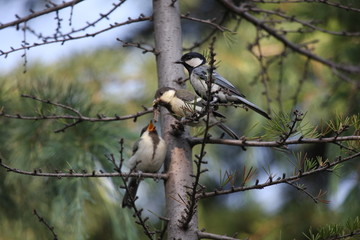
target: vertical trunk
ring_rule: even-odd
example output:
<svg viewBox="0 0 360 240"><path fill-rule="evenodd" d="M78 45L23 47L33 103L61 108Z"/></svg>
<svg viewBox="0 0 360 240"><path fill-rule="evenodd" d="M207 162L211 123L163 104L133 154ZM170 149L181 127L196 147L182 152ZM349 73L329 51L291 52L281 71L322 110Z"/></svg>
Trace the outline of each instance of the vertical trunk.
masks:
<svg viewBox="0 0 360 240"><path fill-rule="evenodd" d="M187 129L182 136L174 136L170 134L172 127L169 125L174 123L174 118L171 117L165 109L162 109L160 119L163 136L168 145L168 152L165 164L165 169L168 173L169 177L165 184L166 204L167 217L169 218L167 239L197 239L196 231L197 229L197 219L196 214L193 218L188 229L181 229L179 222L184 211L185 206L180 199L187 199L185 186L191 186L192 180L190 176L192 169L191 148L185 138L188 134ZM174 81L185 77L182 67L173 63L181 57L182 53L182 43L180 17L178 1L166 0L153 0L153 10L155 38L155 47L158 54L156 59L159 87L168 86L176 88L181 88L183 87Z"/></svg>

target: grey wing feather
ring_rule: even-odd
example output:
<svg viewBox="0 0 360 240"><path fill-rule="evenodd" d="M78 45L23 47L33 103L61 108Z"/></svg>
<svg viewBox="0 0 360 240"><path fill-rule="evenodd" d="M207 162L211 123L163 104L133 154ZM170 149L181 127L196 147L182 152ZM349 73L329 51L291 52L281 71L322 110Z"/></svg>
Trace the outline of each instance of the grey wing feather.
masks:
<svg viewBox="0 0 360 240"><path fill-rule="evenodd" d="M132 150L132 155L134 155L137 151L139 147L139 142L140 144L141 139L138 139L134 144Z"/></svg>
<svg viewBox="0 0 360 240"><path fill-rule="evenodd" d="M184 89L179 89L181 90L177 90L177 97L183 100L187 103L191 103L197 106L203 106L206 102L201 98L196 96L196 95L189 91Z"/></svg>
<svg viewBox="0 0 360 240"><path fill-rule="evenodd" d="M216 72L212 72L214 73L212 74L214 83L237 95L245 98L245 96L237 90L235 86L233 84Z"/></svg>
<svg viewBox="0 0 360 240"><path fill-rule="evenodd" d="M245 97L244 95L239 92L233 84L219 74L215 71L213 71L212 75L212 79L214 83L227 90L235 94L236 95L243 97ZM203 80L207 80L208 79L207 75L208 75L209 66L206 65L195 68L193 71L199 78Z"/></svg>
<svg viewBox="0 0 360 240"><path fill-rule="evenodd" d="M194 101L192 100L196 99L196 96L192 93L191 92L184 89L178 89L176 95L181 99L182 99L187 102Z"/></svg>

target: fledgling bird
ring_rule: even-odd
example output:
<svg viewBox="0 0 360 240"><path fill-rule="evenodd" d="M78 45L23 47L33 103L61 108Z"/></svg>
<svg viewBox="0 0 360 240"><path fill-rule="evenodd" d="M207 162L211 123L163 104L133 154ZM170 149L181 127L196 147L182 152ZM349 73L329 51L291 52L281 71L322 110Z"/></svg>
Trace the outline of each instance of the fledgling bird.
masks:
<svg viewBox="0 0 360 240"><path fill-rule="evenodd" d="M206 117L208 115L204 112L206 103L203 99L199 98L194 94L188 90L180 89L176 89L168 87L163 87L158 89L155 95L153 103L154 109L159 105L166 107L173 117L179 120L187 119L194 120L186 123L191 126L196 126L205 125ZM218 112L212 111L209 117L209 126L215 125L219 127L231 137L235 139L239 139L236 133L224 124L219 119L225 119L225 117Z"/></svg>
<svg viewBox="0 0 360 240"><path fill-rule="evenodd" d="M140 139L137 140L133 146L133 152L132 157L128 160L126 164L130 169L134 169L138 171L150 173L155 173L159 171L165 159L167 149L165 141L158 135L155 125L151 121L147 126L143 128L140 135ZM125 193L122 204L122 207L131 207L136 195L137 190L140 182L140 178L130 178L130 181L128 185L128 191Z"/></svg>
<svg viewBox="0 0 360 240"><path fill-rule="evenodd" d="M254 104L247 100L243 94L241 94L235 86L215 71L212 71L212 79L211 92L212 96L211 103L229 103L242 104L258 113L267 118L271 120L271 117L264 111ZM206 100L207 99L208 91L207 93L208 86L207 82L209 79L208 75L210 70L210 66L206 65L206 61L205 57L201 54L196 52L189 52L182 56L181 60L174 62L177 64L181 64L189 71L190 82L198 96Z"/></svg>

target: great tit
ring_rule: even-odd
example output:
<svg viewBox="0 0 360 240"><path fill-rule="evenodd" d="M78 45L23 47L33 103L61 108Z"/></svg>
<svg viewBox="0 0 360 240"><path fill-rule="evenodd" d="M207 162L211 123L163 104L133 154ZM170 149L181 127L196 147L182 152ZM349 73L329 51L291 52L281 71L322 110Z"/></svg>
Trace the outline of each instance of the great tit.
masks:
<svg viewBox="0 0 360 240"><path fill-rule="evenodd" d="M211 103L227 103L242 104L269 119L271 119L269 115L264 111L257 106L246 99L245 96L238 91L235 86L215 71L212 71L212 79L211 92L212 96ZM174 62L177 64L181 64L188 70L190 77L190 82L198 96L206 100L208 95L207 91L208 87L207 81L209 80L208 73L209 75L210 67L204 63L206 63L206 59L202 54L195 52L189 52L182 56L181 60Z"/></svg>
<svg viewBox="0 0 360 240"><path fill-rule="evenodd" d="M205 106L206 102L202 99L198 97L190 91L182 89L176 89L168 87L163 87L158 89L155 95L153 103L154 108L156 108L160 105L166 107L173 117L181 121L183 119L191 121L186 121L186 124L192 126L198 126L205 125L207 115L205 111ZM221 122L225 117L219 113L211 110L209 118L209 126L215 125L219 127L231 137L235 139L240 139L235 132Z"/></svg>
<svg viewBox="0 0 360 240"><path fill-rule="evenodd" d="M137 140L133 146L133 152L132 157L128 160L126 164L130 169L134 169L138 171L150 173L155 173L159 171L165 159L167 148L165 142L158 134L155 126L151 121L147 126L143 128L140 135L140 139ZM125 193L122 204L122 207L131 207L136 195L137 190L140 182L140 178L130 178L130 181L128 185L128 191Z"/></svg>

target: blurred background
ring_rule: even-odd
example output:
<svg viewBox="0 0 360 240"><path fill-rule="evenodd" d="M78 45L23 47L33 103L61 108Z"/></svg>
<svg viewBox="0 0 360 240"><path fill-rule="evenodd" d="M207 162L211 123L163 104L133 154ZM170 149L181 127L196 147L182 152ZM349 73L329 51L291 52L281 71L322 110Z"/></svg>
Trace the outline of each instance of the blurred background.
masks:
<svg viewBox="0 0 360 240"><path fill-rule="evenodd" d="M0 57L0 108L7 113L24 115L51 114L69 114L66 110L19 97L23 93L68 105L91 117L101 114L108 116L132 114L142 110L142 106L150 107L157 85L155 58L152 53L142 54L142 50L124 46L115 38L154 46L152 22L142 22L116 28L93 37L35 47L25 52L21 50ZM359 113L359 75L349 75L345 81L327 67L285 49L281 43L270 37L261 36L254 26L229 14L222 24L233 32L218 33L215 47L218 72L234 83L247 98L275 116L280 113L289 115L295 108L305 113L304 129L315 129L319 132L328 127L326 122ZM23 176L0 170L0 239L49 239L50 234L33 214L33 208L53 226L60 239L145 239L135 222L131 211L120 207L123 193L121 179L111 178L58 179ZM316 195L321 190L326 192L324 198L330 202L315 204L312 199L288 185L281 185L202 200L199 206L199 228L219 234L239 234L240 238L261 239L306 239L302 233L329 224L340 224L360 214L359 161L355 160L344 165L334 173L326 173L304 179L308 191ZM0 157L10 166L30 171L41 168L42 172L96 170L113 171L113 167L103 154L113 154L119 159L119 139L124 138L124 156L126 160L131 154L132 145L152 116L146 114L135 122L131 120L102 123L81 123L60 133L53 133L69 121L29 121L0 118ZM344 152L338 145L325 144L293 146L288 149L248 148L245 152L239 146L207 145L207 167L209 171L203 175L201 183L209 189L230 187L225 182L227 174L232 175L236 184L240 184L244 169L254 168L254 173L247 184L254 184L257 178L264 183L270 174L276 178L284 173L291 175L302 157L321 157L332 160ZM281 28L289 30L287 38L299 44L306 44L324 58L347 64L358 65L360 58L359 37L343 37L315 31L299 31L300 25L293 22L282 22ZM290 16L317 23L319 27L333 31L359 32L360 13L317 3L264 4L255 5L266 10L280 9ZM39 17L26 23L39 33L51 36L57 31L57 17L62 19L60 31L64 33L83 27L99 18L99 14L108 12L115 2L85 1L74 7ZM270 123L255 113L239 108L224 108L223 113L228 117L227 124L238 133L249 138L278 139L266 130ZM138 204L156 227L163 225L157 218L165 215L163 182L147 179L140 187ZM151 1L125 1L104 20L78 34L94 33L114 22L122 22L140 15L150 16L152 12ZM42 10L47 1L2 1L1 23L7 23L30 13L29 9ZM222 18L224 11L216 1L181 1L181 11L202 19ZM184 49L192 48L195 42L200 42L214 30L209 25L182 19ZM0 30L0 49L4 52L20 47L24 38L24 32L14 27ZM35 34L26 33L26 41L30 43L39 42ZM348 0L341 3L360 8L360 2ZM208 51L208 41L195 51L203 53ZM222 134L213 128L210 133L216 137ZM198 135L199 129L193 129L191 134ZM194 147L193 154L199 153L199 147Z"/></svg>

